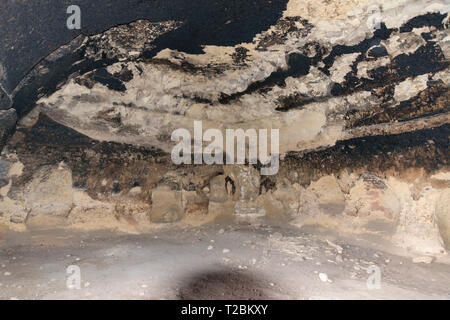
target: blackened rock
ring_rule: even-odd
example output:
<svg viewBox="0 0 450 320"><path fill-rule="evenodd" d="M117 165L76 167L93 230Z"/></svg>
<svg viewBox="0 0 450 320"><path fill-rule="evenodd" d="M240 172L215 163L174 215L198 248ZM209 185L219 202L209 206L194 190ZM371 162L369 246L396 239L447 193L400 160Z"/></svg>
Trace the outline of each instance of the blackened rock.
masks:
<svg viewBox="0 0 450 320"><path fill-rule="evenodd" d="M10 98L2 88L0 86L0 110L4 110L10 108L11 106L11 100Z"/></svg>
<svg viewBox="0 0 450 320"><path fill-rule="evenodd" d="M6 110L0 110L0 152L3 147L6 142L6 141L9 136L13 131L17 121L17 117L16 112L14 109L10 109Z"/></svg>

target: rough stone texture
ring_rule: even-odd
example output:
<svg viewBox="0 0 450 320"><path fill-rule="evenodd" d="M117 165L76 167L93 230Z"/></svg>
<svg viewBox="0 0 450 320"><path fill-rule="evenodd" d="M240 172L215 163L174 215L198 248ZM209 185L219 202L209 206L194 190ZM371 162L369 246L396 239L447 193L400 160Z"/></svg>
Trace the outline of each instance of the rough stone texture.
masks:
<svg viewBox="0 0 450 320"><path fill-rule="evenodd" d="M450 250L450 206L449 208L450 200L450 189L448 188L444 190L438 200L436 208L436 214L437 222L441 236L447 249Z"/></svg>
<svg viewBox="0 0 450 320"><path fill-rule="evenodd" d="M0 87L0 110L9 109L11 106L11 100L10 98L4 90ZM1 65L0 67L0 75L1 73Z"/></svg>
<svg viewBox="0 0 450 320"><path fill-rule="evenodd" d="M7 110L0 110L0 151L1 151L9 135L12 133L15 126L16 125L17 117L16 113L14 109L9 109Z"/></svg>
<svg viewBox="0 0 450 320"><path fill-rule="evenodd" d="M268 27L280 17L286 0L269 1L259 0L255 3L234 5L225 0L210 4L205 1L194 6L191 1L177 0L177 4L170 4L165 1L147 2L138 1L116 2L107 1L107 11L103 2L84 4L90 8L83 11L83 30L67 30L65 9L72 3L59 3L51 6L46 0L32 3L8 3L0 15L0 24L4 32L0 36L4 44L1 56L0 66L4 72L0 74L0 83L12 100L12 104L20 116L27 114L34 106L37 99L58 89L70 75L92 72L96 81L107 83L110 88L119 88L115 85L124 79L121 75L117 80L114 75L110 75L102 68L118 62L134 60L138 58L150 58L167 47L193 53L201 53L203 44L234 44L251 40L254 35ZM16 19L24 13L30 22L27 26L34 26L33 33L23 29L22 19ZM80 79L76 81L90 86L89 80ZM48 19L52 12L57 18ZM82 0L78 5L84 6Z"/></svg>
<svg viewBox="0 0 450 320"><path fill-rule="evenodd" d="M45 216L60 216L64 217L68 215L73 206L72 172L65 164L61 164L57 167L53 166L46 166L41 168L35 173L31 182L26 191L26 206L30 211L30 216L36 216L40 215Z"/></svg>
<svg viewBox="0 0 450 320"><path fill-rule="evenodd" d="M0 159L0 188L6 186L9 182L9 178L8 174L10 167L10 162L5 159L1 158Z"/></svg>
<svg viewBox="0 0 450 320"><path fill-rule="evenodd" d="M13 180L22 175L23 168L23 164L18 160L16 155L12 154L6 154L3 151L0 160L1 175L2 173L0 188L0 220L15 223L24 223L30 211L25 208L23 197L15 197L10 194L12 183L13 185Z"/></svg>
<svg viewBox="0 0 450 320"><path fill-rule="evenodd" d="M397 228L397 232L393 235L393 239L396 244L408 249L412 252L421 253L425 253L433 255L437 254L441 254L445 252L439 231L436 221L436 209L438 204L438 200L442 191L434 189L427 183L419 183L423 177L418 178L416 174L412 179L414 183L409 183L407 178L405 182L392 177L388 179L387 183L400 201L401 207L398 220Z"/></svg>
<svg viewBox="0 0 450 320"><path fill-rule="evenodd" d="M208 214L215 216L231 215L234 210L234 201L232 200L233 192L233 186L227 176L223 175L218 175L210 180L209 189L209 195Z"/></svg>
<svg viewBox="0 0 450 320"><path fill-rule="evenodd" d="M368 218L369 222L367 222L366 229L373 231L384 231L388 233L393 233L396 228L401 209L401 203L394 191L389 188L384 180L374 175L368 174L363 174L356 182L354 187L350 191L348 199L345 205L345 214L352 216L363 218Z"/></svg>
<svg viewBox="0 0 450 320"><path fill-rule="evenodd" d="M13 155L2 156L2 163L8 162L9 171L5 171L9 183L0 188L0 205L3 218L10 222L17 224L26 222L27 219L38 216L61 217L67 217L70 211L74 208L71 170L65 164L42 166L37 170L23 188L14 188L14 183L22 178L24 165Z"/></svg>
<svg viewBox="0 0 450 320"><path fill-rule="evenodd" d="M255 168L251 166L239 165L225 165L224 168L224 174L227 178L231 179L227 187L227 192L232 194L234 200L247 200L251 201L255 199L259 195L260 185L260 177L259 173Z"/></svg>
<svg viewBox="0 0 450 320"><path fill-rule="evenodd" d="M210 187L209 185L210 191L209 200L212 202L216 202L221 203L226 202L230 197L232 190L228 191L231 193L228 193L227 187L227 183L226 176L224 175L220 175L215 177L210 180ZM229 187L231 185L229 184L228 184Z"/></svg>
<svg viewBox="0 0 450 320"><path fill-rule="evenodd" d="M224 216L231 216L234 214L235 206L235 202L230 199L225 202L219 202L209 201L208 208L208 214L213 217Z"/></svg>
<svg viewBox="0 0 450 320"><path fill-rule="evenodd" d="M160 4L156 11L143 11L141 20L107 29L122 14L115 11L108 22L103 15L86 34L62 34L60 38L45 38L41 51L19 56L34 62L17 65L11 58L15 51L23 51L22 37L14 49L4 45L6 61L0 61L0 84L18 112L20 120L15 134L9 141L0 162L3 220L24 223L28 216L26 203L33 205L24 189L36 182L36 175L43 166L57 167L62 160L71 172L74 207L68 219L74 223L85 223L108 215L135 228L150 215L151 222L174 222L194 214L252 216L264 215L279 219L331 222L332 228L350 226L346 231L367 231L391 236L396 243L413 251L441 253L439 232L449 221L437 199L448 190L450 115L449 77L448 2L439 0L363 1L350 0L260 1L253 3L222 1L193 6L184 12L182 0L169 12L166 2L139 2L138 8ZM172 130L184 127L192 132L194 120L202 120L203 129L280 129L280 170L276 176L259 176L260 164L232 166L174 165L170 158ZM374 4L381 8L378 28L374 28L371 8ZM17 4L9 4L0 16L17 11ZM137 19L131 14L121 19L121 23ZM0 37L11 40L9 28ZM18 175L18 162L23 166Z"/></svg>
<svg viewBox="0 0 450 320"><path fill-rule="evenodd" d="M198 215L203 216L208 214L209 200L208 196L205 192L201 190L197 191L188 191L182 190L182 196L183 206L186 215Z"/></svg>
<svg viewBox="0 0 450 320"><path fill-rule="evenodd" d="M426 128L438 127L448 122L448 78L445 71L448 67L448 62L443 53L445 41L441 35L444 30L446 4L426 2L419 6L417 1L410 1L408 6L391 3L380 15L381 24L379 30L371 30L367 24L371 17L366 11L368 3L346 2L340 10L350 10L349 16L339 15L331 20L336 32L329 31L324 22L330 19L308 9L305 13L290 3L282 18L270 29L254 36L253 42L234 46L205 46L203 54L190 54L169 48L161 51L151 58L139 59L131 55L125 60L81 75L70 81L49 97L40 100L43 110L55 120L95 139L122 142L143 146L156 146L168 152L174 144L167 138L174 129L182 127L192 129L193 120L203 120L205 128L280 128L281 154L291 151L302 151L333 145L336 141L376 134L411 132L422 126ZM304 15L311 15L311 21L305 20ZM394 12L402 18L393 20ZM406 122L393 125L387 125L397 121ZM423 122L430 117L434 117L432 121ZM192 112L201 108L203 112Z"/></svg>
<svg viewBox="0 0 450 320"><path fill-rule="evenodd" d="M183 208L181 191L176 190L172 190L169 185L161 185L154 189L152 193L152 205L150 213L150 219L152 222L163 223L167 223L174 222L178 221L183 218L184 214L184 208Z"/></svg>
<svg viewBox="0 0 450 320"><path fill-rule="evenodd" d="M327 214L340 214L344 211L345 205L345 199L340 187L338 181L335 177L331 176L327 176L322 178L317 181L311 183L307 190L315 194L319 208L319 210Z"/></svg>
<svg viewBox="0 0 450 320"><path fill-rule="evenodd" d="M355 185L350 191L349 197L351 205L346 210L346 214L350 215L363 217L371 215L378 215L388 220L397 220L400 209L400 204L398 199L393 191L389 189L385 182L377 176L368 174L363 174L358 180Z"/></svg>
<svg viewBox="0 0 450 320"><path fill-rule="evenodd" d="M434 188L441 189L446 189L450 188L450 173L446 172L440 172L440 173L433 175L430 177L431 183Z"/></svg>
<svg viewBox="0 0 450 320"><path fill-rule="evenodd" d="M277 186L276 191L269 191L270 198L265 201L265 208L266 214L273 214L277 213L286 215L290 219L294 219L299 216L300 204L300 198L303 190L298 184L294 184L293 186L288 183L282 183ZM274 210L279 211L270 213L270 207Z"/></svg>
<svg viewBox="0 0 450 320"><path fill-rule="evenodd" d="M260 193L260 174L254 167L241 165L226 165L224 168L226 179L226 189L229 194L231 194L232 198L235 202L234 210L235 214L244 216L249 215L265 215L264 209L260 208L255 201Z"/></svg>

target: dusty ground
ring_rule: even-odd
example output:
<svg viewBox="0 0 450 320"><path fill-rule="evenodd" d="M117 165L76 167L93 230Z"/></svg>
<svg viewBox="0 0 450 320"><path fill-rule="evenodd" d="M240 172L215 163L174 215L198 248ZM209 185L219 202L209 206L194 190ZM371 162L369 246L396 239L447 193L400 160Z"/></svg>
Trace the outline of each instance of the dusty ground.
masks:
<svg viewBox="0 0 450 320"><path fill-rule="evenodd" d="M231 224L216 223L200 227L174 227L162 229L143 235L120 234L107 231L83 233L59 229L34 228L24 233L0 232L0 299L344 299L450 299L450 269L448 261L439 260L429 264L413 263L411 257L397 255L378 249L382 245L363 239L347 240L343 237L336 237L315 228L301 230L273 225L265 222L247 223L235 221ZM81 289L69 290L66 285L67 269L71 265L78 265L81 271ZM367 289L367 269L371 264L381 268L381 289ZM331 281L325 282L320 279L319 273L325 273Z"/></svg>

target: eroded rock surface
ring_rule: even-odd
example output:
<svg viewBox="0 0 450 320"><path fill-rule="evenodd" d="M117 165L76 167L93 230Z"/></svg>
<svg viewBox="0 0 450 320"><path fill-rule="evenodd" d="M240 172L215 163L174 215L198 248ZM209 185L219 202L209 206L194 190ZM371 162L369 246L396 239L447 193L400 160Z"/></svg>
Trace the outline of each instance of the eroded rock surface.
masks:
<svg viewBox="0 0 450 320"><path fill-rule="evenodd" d="M438 200L437 204L436 213L437 223L439 227L440 233L445 244L448 250L450 247L450 210L448 204L450 200L450 190L447 188L441 195Z"/></svg>
<svg viewBox="0 0 450 320"><path fill-rule="evenodd" d="M14 130L16 124L17 118L17 117L16 113L14 109L9 109L7 110L0 110L0 150L1 150L6 142L6 141L9 136Z"/></svg>
<svg viewBox="0 0 450 320"><path fill-rule="evenodd" d="M44 58L14 89L0 95L0 108L9 108L11 101L20 118L14 135L4 148L0 162L0 219L6 223L23 224L33 216L62 216L75 225L108 217L137 229L146 224L218 217L264 217L290 221L295 224L317 223L347 232L379 234L413 251L441 254L449 242L449 217L446 208L448 190L450 117L448 5L446 1L355 1L351 0L311 1L291 1L273 1L274 12L254 28L244 29L242 36L206 37L204 28L191 46L179 41L200 25L169 17L156 21L139 20L95 34L81 35ZM174 165L169 155L175 143L170 137L174 130L185 127L193 135L194 121L202 121L203 130L217 129L225 135L226 129L279 129L280 168L275 176L260 175L261 165ZM0 110L0 137L4 142L16 124L15 110ZM238 22L228 18L220 22L226 30L237 27L249 13L244 8Z"/></svg>
<svg viewBox="0 0 450 320"><path fill-rule="evenodd" d="M45 215L67 216L72 208L73 204L72 174L70 169L62 163L56 167L48 166L43 166L33 175L33 179L27 187L26 202L26 207L30 209L30 216Z"/></svg>
<svg viewBox="0 0 450 320"><path fill-rule="evenodd" d="M151 221L156 222L175 222L181 220L184 214L184 209L182 205L181 190L172 190L169 186L159 186L153 190L152 195L152 207L151 211L150 216Z"/></svg>

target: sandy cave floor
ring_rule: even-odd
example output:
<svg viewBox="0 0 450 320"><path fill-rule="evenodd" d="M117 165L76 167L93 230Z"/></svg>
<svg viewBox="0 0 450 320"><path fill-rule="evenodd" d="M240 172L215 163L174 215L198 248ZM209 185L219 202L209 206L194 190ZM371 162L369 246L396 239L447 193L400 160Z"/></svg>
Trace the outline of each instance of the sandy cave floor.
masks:
<svg viewBox="0 0 450 320"><path fill-rule="evenodd" d="M186 226L165 227L145 234L133 235L107 231L83 232L60 229L36 228L20 233L2 231L0 238L0 299L274 299L450 299L450 267L447 261L437 260L430 264L412 262L411 257L395 254L393 250L383 250L381 244L365 239L339 237L312 227L300 230L278 225L236 222L230 224L212 223L198 227ZM81 271L81 289L67 289L67 268L72 265L79 266ZM381 288L369 290L367 286L367 267L375 265L381 269ZM320 279L319 273L325 273L331 281L325 282Z"/></svg>

